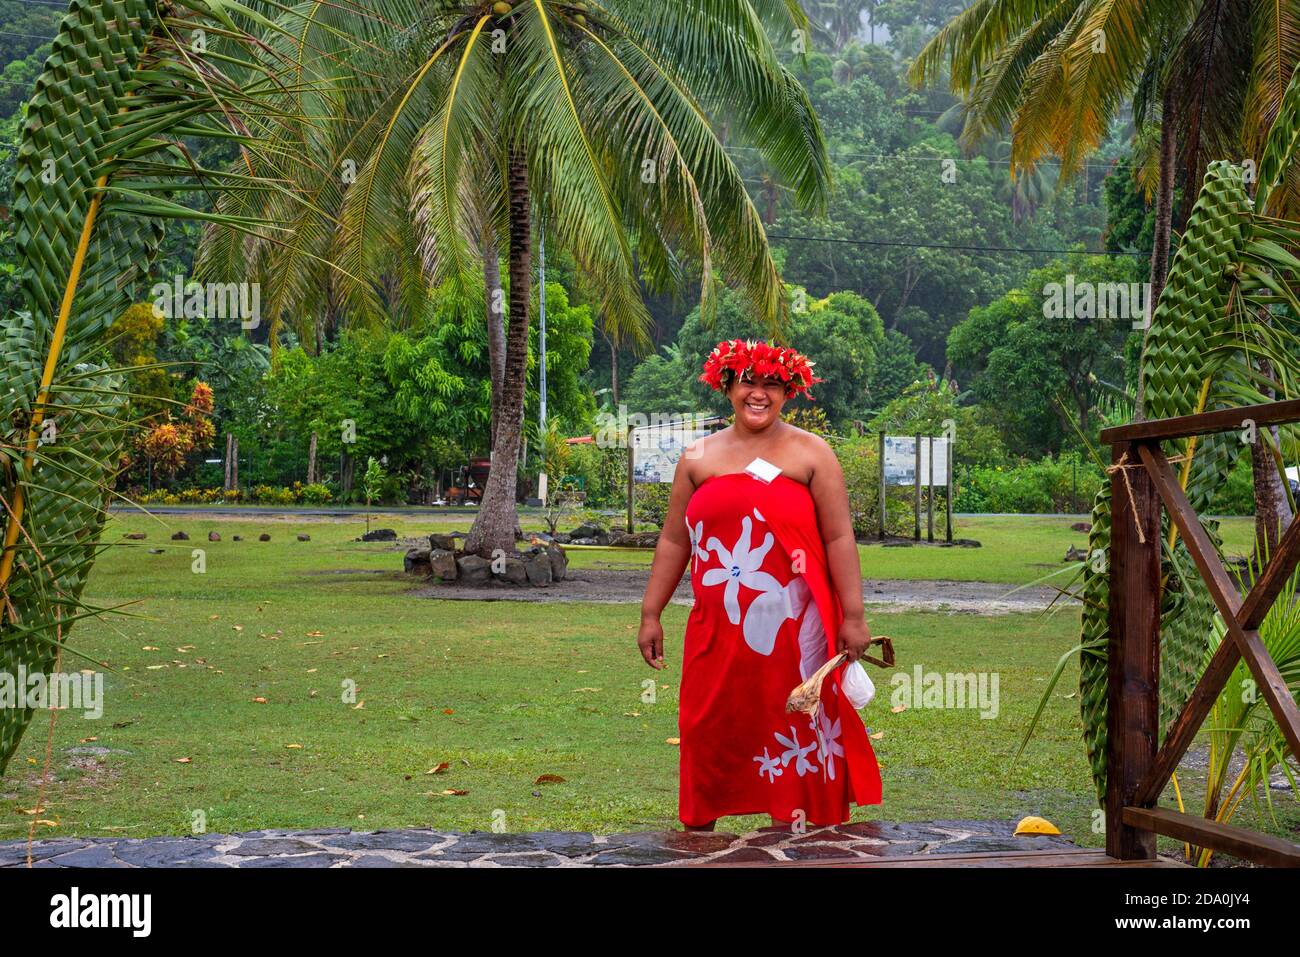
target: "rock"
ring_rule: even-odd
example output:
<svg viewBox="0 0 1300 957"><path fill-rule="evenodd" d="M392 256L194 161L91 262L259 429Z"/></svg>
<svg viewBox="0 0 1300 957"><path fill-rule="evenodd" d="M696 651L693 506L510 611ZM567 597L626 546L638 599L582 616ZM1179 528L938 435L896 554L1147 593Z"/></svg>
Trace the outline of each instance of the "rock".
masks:
<svg viewBox="0 0 1300 957"><path fill-rule="evenodd" d="M1062 562L1071 562L1082 561L1086 559L1088 554L1086 550L1070 546L1067 550Z"/></svg>
<svg viewBox="0 0 1300 957"><path fill-rule="evenodd" d="M417 546L410 549L406 552L404 559L404 573L409 574L419 574L427 576L431 574L430 567L430 548Z"/></svg>
<svg viewBox="0 0 1300 957"><path fill-rule="evenodd" d="M147 537L146 533L138 532L126 533L123 537L129 540L143 540Z"/></svg>
<svg viewBox="0 0 1300 957"><path fill-rule="evenodd" d="M660 532L641 532L639 533L625 533L612 538L609 543L612 547L641 548L656 548Z"/></svg>
<svg viewBox="0 0 1300 957"><path fill-rule="evenodd" d="M232 540L236 542L242 541L242 536L238 535L233 535Z"/></svg>
<svg viewBox="0 0 1300 957"><path fill-rule="evenodd" d="M265 532L260 534L258 540L261 542L270 542L271 538L270 534Z"/></svg>
<svg viewBox="0 0 1300 957"><path fill-rule="evenodd" d="M221 542L221 537L218 532L212 531L208 532L208 542Z"/></svg>
<svg viewBox="0 0 1300 957"><path fill-rule="evenodd" d="M524 553L522 563L524 567L528 583L535 586L546 586L552 583L552 577L551 560L548 552L540 548L534 548Z"/></svg>
<svg viewBox="0 0 1300 957"><path fill-rule="evenodd" d="M1091 524L1088 522L1078 522L1071 525L1071 529L1078 532L1089 533L1091 529Z"/></svg>
<svg viewBox="0 0 1300 957"><path fill-rule="evenodd" d="M176 541L189 541L189 535L183 531L178 531L171 535L171 540Z"/></svg>
<svg viewBox="0 0 1300 957"><path fill-rule="evenodd" d="M557 533L553 538L554 543L567 544L571 543L571 536L567 533Z"/></svg>
<svg viewBox="0 0 1300 957"><path fill-rule="evenodd" d="M507 556L504 560L504 568L498 575L499 579L518 585L523 585L528 583L529 578L524 561L517 557Z"/></svg>
<svg viewBox="0 0 1300 957"><path fill-rule="evenodd" d="M429 535L430 548L434 549L450 551L455 551L456 547L455 535L451 534L433 533Z"/></svg>
<svg viewBox="0 0 1300 957"><path fill-rule="evenodd" d="M492 579L491 562L477 555L464 555L456 560L459 580L469 585L485 584Z"/></svg>
<svg viewBox="0 0 1300 957"><path fill-rule="evenodd" d="M458 578L459 568L454 551L442 549L431 549L429 557L430 571L431 575L443 581L454 581Z"/></svg>
<svg viewBox="0 0 1300 957"><path fill-rule="evenodd" d="M296 536L298 542L310 542L311 538L309 534L304 533L300 533Z"/></svg>
<svg viewBox="0 0 1300 957"><path fill-rule="evenodd" d="M552 581L557 582L563 581L567 574L568 559L564 550L559 544L552 542L546 548L551 567Z"/></svg>
<svg viewBox="0 0 1300 957"><path fill-rule="evenodd" d="M981 548L983 544L976 540L968 539L955 539L953 543L956 546L972 548Z"/></svg>
<svg viewBox="0 0 1300 957"><path fill-rule="evenodd" d="M605 545L609 544L611 536L609 530L592 523L584 523L568 533L572 544L592 544Z"/></svg>
<svg viewBox="0 0 1300 957"><path fill-rule="evenodd" d="M397 534L395 530L387 528L373 530L364 534L360 540L364 542L393 541L397 541Z"/></svg>

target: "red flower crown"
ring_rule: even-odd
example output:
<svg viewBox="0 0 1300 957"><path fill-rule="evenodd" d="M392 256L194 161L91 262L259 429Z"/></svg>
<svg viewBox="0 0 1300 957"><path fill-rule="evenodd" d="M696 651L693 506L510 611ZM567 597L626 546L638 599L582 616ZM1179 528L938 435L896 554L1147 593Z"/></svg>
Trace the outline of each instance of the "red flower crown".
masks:
<svg viewBox="0 0 1300 957"><path fill-rule="evenodd" d="M787 396L805 393L809 399L813 398L808 390L812 384L825 381L812 373L813 362L793 348L776 346L763 341L733 339L719 342L705 361L699 380L719 391L724 391L736 377L748 371L751 375L780 377L785 383Z"/></svg>

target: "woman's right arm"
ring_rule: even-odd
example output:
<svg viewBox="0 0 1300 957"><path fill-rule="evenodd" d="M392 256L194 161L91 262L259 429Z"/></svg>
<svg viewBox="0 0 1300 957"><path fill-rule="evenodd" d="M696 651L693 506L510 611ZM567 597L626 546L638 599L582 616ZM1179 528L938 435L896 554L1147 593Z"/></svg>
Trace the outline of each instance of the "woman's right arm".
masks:
<svg viewBox="0 0 1300 957"><path fill-rule="evenodd" d="M686 506L696 485L688 471L685 453L676 467L663 529L659 536L641 608L641 617L638 635L638 645L646 662L655 669L664 669L663 634L660 615L675 591L690 558L691 546L685 523Z"/></svg>

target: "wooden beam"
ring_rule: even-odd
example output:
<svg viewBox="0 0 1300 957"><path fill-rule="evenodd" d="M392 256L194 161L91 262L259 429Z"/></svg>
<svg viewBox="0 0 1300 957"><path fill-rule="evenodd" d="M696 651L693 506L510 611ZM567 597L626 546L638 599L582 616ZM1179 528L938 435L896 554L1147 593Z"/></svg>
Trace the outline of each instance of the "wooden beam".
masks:
<svg viewBox="0 0 1300 957"><path fill-rule="evenodd" d="M1300 710L1287 684L1256 630L1244 630L1241 621L1242 602L1218 555L1190 505L1165 456L1158 446L1141 444L1137 449L1146 469L1178 526L1186 544L1226 625L1229 636L1236 644L1291 749L1291 754L1300 754Z"/></svg>
<svg viewBox="0 0 1300 957"><path fill-rule="evenodd" d="M1180 714L1167 731L1164 741L1149 772L1138 787L1134 804L1150 807L1156 803L1208 715L1240 658L1240 652L1235 642L1226 637L1220 644Z"/></svg>
<svg viewBox="0 0 1300 957"><path fill-rule="evenodd" d="M1113 462L1126 466L1111 474L1112 523L1110 557L1107 717L1106 854L1124 860L1156 858L1155 833L1130 826L1122 820L1122 808L1136 803L1137 790L1153 766L1158 735L1159 644L1161 567L1160 502L1148 470L1142 467L1135 445L1116 445L1112 449Z"/></svg>
<svg viewBox="0 0 1300 957"><path fill-rule="evenodd" d="M1127 824L1267 866L1288 867L1300 867L1300 845L1279 838L1227 824L1183 814L1169 809L1127 806L1122 809L1123 819Z"/></svg>
<svg viewBox="0 0 1300 957"><path fill-rule="evenodd" d="M1241 605L1239 619L1244 630L1253 632L1261 624L1280 593L1290 579L1300 561L1300 521L1293 519L1262 574L1251 588Z"/></svg>
<svg viewBox="0 0 1300 957"><path fill-rule="evenodd" d="M1300 398L1282 401L1213 411L1171 418L1132 423L1103 430L1100 435L1101 442L1114 445L1137 441L1161 440L1245 429L1247 419L1259 428L1277 424L1285 424L1300 421Z"/></svg>

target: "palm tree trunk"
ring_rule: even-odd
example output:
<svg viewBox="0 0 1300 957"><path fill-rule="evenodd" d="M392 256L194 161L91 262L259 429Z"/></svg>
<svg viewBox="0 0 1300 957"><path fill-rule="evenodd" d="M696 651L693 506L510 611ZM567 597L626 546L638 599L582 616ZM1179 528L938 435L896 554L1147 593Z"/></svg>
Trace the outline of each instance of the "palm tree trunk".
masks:
<svg viewBox="0 0 1300 957"><path fill-rule="evenodd" d="M506 353L504 311L498 307L498 296L501 288L499 256L494 235L485 234L482 247L485 297L486 301L486 320L488 336L491 389L491 411L490 442L494 442L498 424L500 397L503 384Z"/></svg>
<svg viewBox="0 0 1300 957"><path fill-rule="evenodd" d="M1160 137L1160 173L1157 197L1153 247L1149 280L1150 289L1149 310L1153 314L1168 274L1172 221L1172 205L1175 180L1175 163L1176 141L1172 84L1168 84L1164 93ZM1144 420L1144 378L1140 374L1135 407L1135 421Z"/></svg>
<svg viewBox="0 0 1300 957"><path fill-rule="evenodd" d="M1250 445L1253 478L1254 498L1256 555L1262 569L1264 557L1275 555L1282 532L1290 525L1292 517L1290 506L1274 454L1267 443L1264 431L1260 429L1255 442ZM1260 359L1258 365L1261 373L1266 377L1272 374L1271 364L1266 360ZM1278 430L1274 426L1270 431L1273 444L1279 441ZM1265 389L1265 397L1272 397L1272 391Z"/></svg>
<svg viewBox="0 0 1300 957"><path fill-rule="evenodd" d="M511 150L507 182L510 220L509 275L509 315L502 386L498 406L498 419L493 445L493 463L477 515L465 541L464 552L490 557L498 549L506 553L514 552L518 518L516 506L517 472L522 430L526 381L531 275L531 216L528 174L525 158L520 151Z"/></svg>

